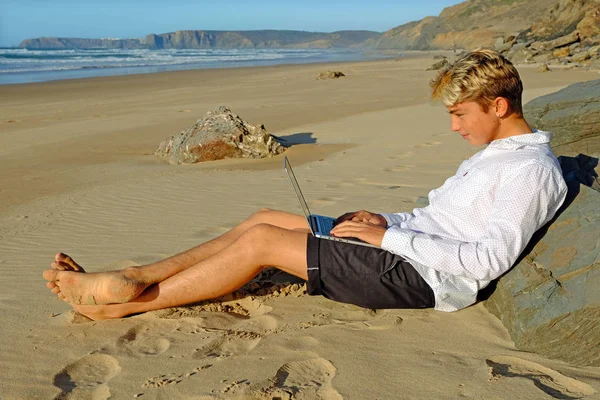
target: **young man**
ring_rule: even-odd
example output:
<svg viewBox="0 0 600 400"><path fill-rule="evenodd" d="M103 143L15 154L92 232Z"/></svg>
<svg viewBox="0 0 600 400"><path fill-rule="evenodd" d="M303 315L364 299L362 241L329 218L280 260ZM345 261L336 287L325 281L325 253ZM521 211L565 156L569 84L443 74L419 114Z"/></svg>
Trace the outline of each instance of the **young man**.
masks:
<svg viewBox="0 0 600 400"><path fill-rule="evenodd" d="M495 52L483 50L466 54L444 70L432 81L433 97L441 99L451 116L451 129L474 145L489 145L459 166L457 173L429 194L429 207L415 209L412 213L378 214L366 211L351 212L339 217L331 234L340 237L355 237L381 248L373 248L315 238L310 234L304 217L268 209L260 210L222 236L175 256L153 264L105 273L87 273L67 255L58 254L50 269L44 272L48 288L83 314L93 319L117 318L136 313L192 303L225 295L241 287L266 267L271 266L307 280L308 292L369 308L417 308L432 307L444 311L454 311L474 304L478 291L510 268L527 244L534 232L550 220L563 202L567 191L559 165L549 147L550 133L532 130L524 119L521 104L522 84L514 65Z"/></svg>

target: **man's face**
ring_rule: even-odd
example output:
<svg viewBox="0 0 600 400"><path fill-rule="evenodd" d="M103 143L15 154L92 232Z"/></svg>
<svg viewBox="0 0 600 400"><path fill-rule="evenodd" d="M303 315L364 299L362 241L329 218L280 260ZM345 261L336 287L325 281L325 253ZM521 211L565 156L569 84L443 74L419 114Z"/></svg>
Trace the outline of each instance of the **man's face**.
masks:
<svg viewBox="0 0 600 400"><path fill-rule="evenodd" d="M487 112L483 111L480 105L471 101L466 101L446 108L451 116L451 130L460 133L463 138L469 141L470 144L475 146L487 144L497 139L500 133L500 119L496 114L494 106L489 106Z"/></svg>

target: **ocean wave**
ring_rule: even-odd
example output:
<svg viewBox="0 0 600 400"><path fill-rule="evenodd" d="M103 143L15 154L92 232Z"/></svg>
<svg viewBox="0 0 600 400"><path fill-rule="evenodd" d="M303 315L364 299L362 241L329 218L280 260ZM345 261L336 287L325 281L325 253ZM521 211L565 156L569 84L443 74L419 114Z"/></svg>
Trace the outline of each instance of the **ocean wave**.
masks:
<svg viewBox="0 0 600 400"><path fill-rule="evenodd" d="M0 84L9 83L20 83L60 79L72 77L84 77L141 73L186 69L287 64L313 62L358 60L368 58L361 52L356 50L290 49L171 49L161 50L131 49L41 50L13 49L0 48ZM113 71L93 73L95 71L109 71Z"/></svg>

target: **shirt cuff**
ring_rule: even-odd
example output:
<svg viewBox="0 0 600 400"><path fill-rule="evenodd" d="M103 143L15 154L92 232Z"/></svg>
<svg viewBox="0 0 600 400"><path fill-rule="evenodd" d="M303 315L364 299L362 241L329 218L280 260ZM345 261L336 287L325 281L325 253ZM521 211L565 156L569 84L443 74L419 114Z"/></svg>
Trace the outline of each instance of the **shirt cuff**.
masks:
<svg viewBox="0 0 600 400"><path fill-rule="evenodd" d="M388 228L394 225L398 225L402 222L406 220L406 218L404 218L396 214L384 213L379 214L384 217L386 219Z"/></svg>
<svg viewBox="0 0 600 400"><path fill-rule="evenodd" d="M406 250L410 248L409 246L413 232L403 229L398 226L392 226L386 230L383 238L381 247L382 249L398 255L402 255L406 256Z"/></svg>

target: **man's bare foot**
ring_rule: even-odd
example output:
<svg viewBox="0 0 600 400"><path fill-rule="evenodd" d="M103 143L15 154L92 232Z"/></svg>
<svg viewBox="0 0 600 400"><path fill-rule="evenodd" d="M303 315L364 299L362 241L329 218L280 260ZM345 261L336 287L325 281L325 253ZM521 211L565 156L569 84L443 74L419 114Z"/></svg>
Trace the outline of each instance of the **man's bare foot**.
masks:
<svg viewBox="0 0 600 400"><path fill-rule="evenodd" d="M86 272L83 267L82 267L77 263L69 256L63 253L59 253L55 255L55 259L51 265L52 269L67 271L81 272L85 273Z"/></svg>
<svg viewBox="0 0 600 400"><path fill-rule="evenodd" d="M114 306L118 306L121 304L111 304L107 305L73 305L73 309L80 314L81 314L92 320L101 320L121 318L130 315L119 310L119 308Z"/></svg>
<svg viewBox="0 0 600 400"><path fill-rule="evenodd" d="M71 258L63 253L58 253L52 265L52 269L44 271L43 276L49 282L45 285L61 299L73 305L98 305L116 303L125 303L139 296L151 283L142 280L136 268L128 268L121 271L97 273L85 273L84 269Z"/></svg>

